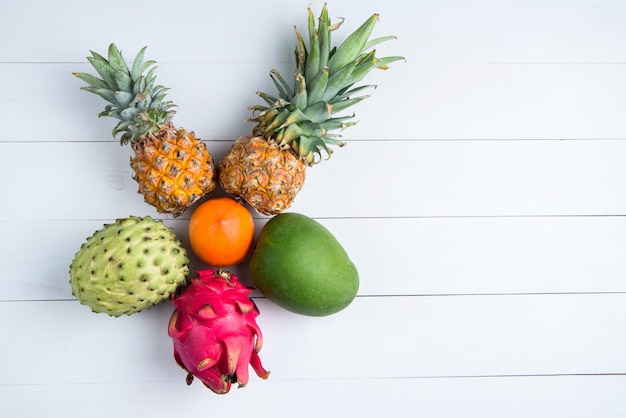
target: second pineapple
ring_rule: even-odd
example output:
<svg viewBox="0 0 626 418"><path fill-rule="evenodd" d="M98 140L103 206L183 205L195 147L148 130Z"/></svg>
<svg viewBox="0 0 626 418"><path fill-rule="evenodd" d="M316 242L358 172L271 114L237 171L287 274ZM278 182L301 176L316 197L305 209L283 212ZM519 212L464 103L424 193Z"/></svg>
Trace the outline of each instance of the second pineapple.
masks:
<svg viewBox="0 0 626 418"><path fill-rule="evenodd" d="M270 74L277 90L277 95L258 93L266 104L250 107L259 113L249 121L257 122L252 135L238 139L221 161L219 167L219 182L225 190L241 197L260 213L270 215L280 213L290 206L304 184L306 167L317 163L332 152L330 146L343 146L336 132L354 124L351 116L337 116L337 114L366 98L361 92L370 86L353 86L375 68L386 69L389 63L403 59L399 57L377 58L374 50L369 50L375 45L394 38L389 36L369 40L379 15L374 14L336 48L331 45L331 32L339 28L342 22L331 24L326 6L324 6L316 28L312 10L308 9L308 50L302 36L297 30L296 67L294 79L288 83L275 69Z"/></svg>

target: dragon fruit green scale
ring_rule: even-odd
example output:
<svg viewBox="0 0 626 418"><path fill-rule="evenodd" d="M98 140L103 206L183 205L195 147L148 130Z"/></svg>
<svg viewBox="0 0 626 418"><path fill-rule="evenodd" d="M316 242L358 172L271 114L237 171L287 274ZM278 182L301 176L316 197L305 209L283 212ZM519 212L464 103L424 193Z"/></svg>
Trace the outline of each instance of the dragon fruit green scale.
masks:
<svg viewBox="0 0 626 418"><path fill-rule="evenodd" d="M159 220L155 220L148 216L142 218L134 216L130 216L105 225L86 240L76 254L70 266L70 283L73 295L83 304L91 308L94 313L106 313L111 316L130 315L155 305L169 298L179 286L184 284L189 273L187 252L175 238L174 232Z"/></svg>

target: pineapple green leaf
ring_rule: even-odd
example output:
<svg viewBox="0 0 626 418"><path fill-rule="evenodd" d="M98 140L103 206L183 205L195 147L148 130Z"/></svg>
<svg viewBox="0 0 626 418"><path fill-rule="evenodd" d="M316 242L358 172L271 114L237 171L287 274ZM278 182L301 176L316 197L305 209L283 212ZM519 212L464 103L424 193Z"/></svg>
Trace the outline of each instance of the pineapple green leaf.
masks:
<svg viewBox="0 0 626 418"><path fill-rule="evenodd" d="M274 106L270 107L266 107L255 119L263 120L267 123L271 122L271 120L276 119L274 118L278 117L280 111L283 110L282 107L277 107Z"/></svg>
<svg viewBox="0 0 626 418"><path fill-rule="evenodd" d="M308 17L307 22L309 37L309 42L311 46L313 43L313 39L316 34L315 20L313 12L310 6L309 6L307 10L307 15Z"/></svg>
<svg viewBox="0 0 626 418"><path fill-rule="evenodd" d="M153 99L157 99L155 98L160 97L164 98L166 96L166 92L170 89L165 87L159 85L159 86L154 87L152 90L152 95Z"/></svg>
<svg viewBox="0 0 626 418"><path fill-rule="evenodd" d="M359 62L352 73L350 79L346 83L346 85L352 85L360 81L372 70L376 68L381 69L388 69L387 64L400 60L405 59L402 57L389 57L379 58L375 57L375 52L374 50L364 56Z"/></svg>
<svg viewBox="0 0 626 418"><path fill-rule="evenodd" d="M405 57L399 56L391 56L389 57L378 58L377 68L382 69L387 69L389 64L393 62L402 61L406 61Z"/></svg>
<svg viewBox="0 0 626 418"><path fill-rule="evenodd" d="M338 129L343 130L348 127L356 125L356 121L345 122L355 117L354 113L352 115L344 117L328 119L328 120L320 124L320 127L327 130L336 130Z"/></svg>
<svg viewBox="0 0 626 418"><path fill-rule="evenodd" d="M142 93L135 96L135 106L138 110L142 111L150 108L152 103L152 98L150 94L144 93L146 94Z"/></svg>
<svg viewBox="0 0 626 418"><path fill-rule="evenodd" d="M331 46L331 36L329 27L330 23L326 7L324 7L319 19L318 27L319 45L320 54L318 68L328 67L328 61L330 57Z"/></svg>
<svg viewBox="0 0 626 418"><path fill-rule="evenodd" d="M323 136L322 142L326 145L333 145L341 147L345 146L345 142L339 140L334 138L336 138L340 136L338 135L331 135L327 134ZM332 153L332 151L329 152Z"/></svg>
<svg viewBox="0 0 626 418"><path fill-rule="evenodd" d="M165 101L166 96L164 92L152 96L152 104L149 108L161 108L164 106L170 106L174 104L170 101Z"/></svg>
<svg viewBox="0 0 626 418"><path fill-rule="evenodd" d="M129 132L131 131L124 131L124 130L120 128L116 133L114 130L114 137L117 133L122 132L124 132L124 133L121 138L120 141L122 145L126 144L132 141L133 137L133 135ZM143 135L143 131L142 130L140 135Z"/></svg>
<svg viewBox="0 0 626 418"><path fill-rule="evenodd" d="M307 94L307 90L304 76L302 74L298 74L295 79L298 84L298 87L293 99L293 103L298 109L302 110L306 108L308 103Z"/></svg>
<svg viewBox="0 0 626 418"><path fill-rule="evenodd" d="M268 109L267 106L257 105L252 105L247 108L248 110L252 110L254 112L262 112L267 110Z"/></svg>
<svg viewBox="0 0 626 418"><path fill-rule="evenodd" d="M122 120L117 124L113 130L113 136L115 136L120 132L128 130L133 126L133 124L131 120Z"/></svg>
<svg viewBox="0 0 626 418"><path fill-rule="evenodd" d="M336 103L345 99L349 98L355 94L361 92L366 89L373 88L375 89L378 86L374 85L362 85L357 87L351 88L353 86L347 86L339 91L337 95L329 103Z"/></svg>
<svg viewBox="0 0 626 418"><path fill-rule="evenodd" d="M280 129L286 122L286 121L290 115L290 112L286 110L281 110L275 109L273 110L277 111L277 115L272 121L270 124L266 126L266 130L269 132L274 132Z"/></svg>
<svg viewBox="0 0 626 418"><path fill-rule="evenodd" d="M91 58L104 62L108 62L107 58L92 50L90 50L90 52L92 56Z"/></svg>
<svg viewBox="0 0 626 418"><path fill-rule="evenodd" d="M277 70L273 69L270 72L270 76L275 85L278 90L280 95L284 100L289 101L293 97L293 93L291 89L283 78Z"/></svg>
<svg viewBox="0 0 626 418"><path fill-rule="evenodd" d="M163 105L167 103L167 102L164 103L165 96L163 95L156 95L158 96L153 96L151 97L149 106L145 109L155 109L163 107Z"/></svg>
<svg viewBox="0 0 626 418"><path fill-rule="evenodd" d="M378 19L379 15L374 13L370 18L365 21L358 29L348 36L342 44L338 48L329 61L328 65L332 73L342 68L352 61L353 61L361 54Z"/></svg>
<svg viewBox="0 0 626 418"><path fill-rule="evenodd" d="M87 57L87 59L92 65L110 89L117 89L117 85L115 79L115 71L104 58L93 52L91 53L96 56L92 57Z"/></svg>
<svg viewBox="0 0 626 418"><path fill-rule="evenodd" d="M163 115L160 117L164 119L158 124L160 124L165 123L169 121L174 114L176 113L177 105L170 101L168 101L163 103L163 104L156 108L154 110L161 113Z"/></svg>
<svg viewBox="0 0 626 418"><path fill-rule="evenodd" d="M123 58L121 53L115 44L111 43L108 50L108 60L110 65L114 71L121 71L129 74L129 70Z"/></svg>
<svg viewBox="0 0 626 418"><path fill-rule="evenodd" d="M132 70L130 70L119 49L112 42L108 50L108 59L93 51L87 59L95 69L101 78L84 73L72 73L89 85L81 88L98 95L111 104L107 105L99 115L112 117L120 120L113 131L114 136L123 132L120 142L139 141L146 134L155 130L159 126L170 122L175 112L175 105L170 101L165 100L168 89L159 85L155 85L155 61L143 61L146 47L142 48L133 61Z"/></svg>
<svg viewBox="0 0 626 418"><path fill-rule="evenodd" d="M327 146L325 141L317 137L309 137L307 143L308 141L307 148L308 151L307 156L307 160L311 163L316 163L320 159L322 159L322 149L326 155L326 159L330 158L333 151Z"/></svg>
<svg viewBox="0 0 626 418"><path fill-rule="evenodd" d="M149 67L155 64L155 61L150 60L145 62L143 61L145 50L148 48L144 46L139 52L135 58L133 63L131 75L133 80L137 80Z"/></svg>
<svg viewBox="0 0 626 418"><path fill-rule="evenodd" d="M107 88L99 88L90 86L86 86L81 88L83 90L88 91L94 93L98 95L107 101L111 103L117 103L117 100L115 96L115 92Z"/></svg>
<svg viewBox="0 0 626 418"><path fill-rule="evenodd" d="M350 75L345 81L344 85L350 86L361 80L372 70L380 65L380 61L375 55L375 50L363 55L358 61L356 65Z"/></svg>
<svg viewBox="0 0 626 418"><path fill-rule="evenodd" d="M146 85L145 89L152 90L156 79L156 75L154 74L157 68L156 66L151 68L145 76L145 81L146 79L145 85Z"/></svg>
<svg viewBox="0 0 626 418"><path fill-rule="evenodd" d="M133 92L138 95L139 94L144 94L146 85L146 81L144 76L141 76L136 79L135 78L135 83L133 87Z"/></svg>
<svg viewBox="0 0 626 418"><path fill-rule="evenodd" d="M335 72L330 71L331 75L329 77L328 84L326 89L322 97L322 101L328 101L332 99L344 86L348 84L347 81L351 79L351 76L353 71L357 65L357 61L352 61L337 71Z"/></svg>
<svg viewBox="0 0 626 418"><path fill-rule="evenodd" d="M114 93L116 101L119 105L119 106L124 108L128 107L135 97L136 96L126 91L120 90L119 90L115 92Z"/></svg>
<svg viewBox="0 0 626 418"><path fill-rule="evenodd" d="M131 108L124 109L120 114L125 120L129 121L130 124L130 120L134 119L135 116L142 111L142 110L136 107L129 107Z"/></svg>
<svg viewBox="0 0 626 418"><path fill-rule="evenodd" d="M286 127L285 129L281 129L276 136L276 141L279 146L290 145L294 143L292 142L304 134L304 133L300 126L296 125L297 124L293 124Z"/></svg>
<svg viewBox="0 0 626 418"><path fill-rule="evenodd" d="M309 80L313 79L314 76L319 73L320 69L320 51L319 36L316 31L311 38L310 45L310 50L307 58L305 72L305 78Z"/></svg>
<svg viewBox="0 0 626 418"><path fill-rule="evenodd" d="M300 122L306 121L308 119L306 115L298 108L295 109L289 113L287 117L280 126L279 129L281 129L285 128L290 125L296 125Z"/></svg>
<svg viewBox="0 0 626 418"><path fill-rule="evenodd" d="M381 37L370 40L366 43L363 49L363 50L367 50L378 44L391 40L395 40L398 38L395 36L384 36L386 37Z"/></svg>
<svg viewBox="0 0 626 418"><path fill-rule="evenodd" d="M334 106L322 101L319 101L306 108L303 112L308 120L314 123L319 123L323 121L328 119L335 110Z"/></svg>
<svg viewBox="0 0 626 418"><path fill-rule="evenodd" d="M296 69L295 74L304 74L305 72L306 60L306 53L300 50L296 49L295 53L296 61ZM293 90L294 92L298 90L298 82L296 81L295 80Z"/></svg>
<svg viewBox="0 0 626 418"><path fill-rule="evenodd" d="M119 113L119 109L105 109L105 110L99 113L98 116L101 117L111 117L122 120L121 119L121 117Z"/></svg>
<svg viewBox="0 0 626 418"><path fill-rule="evenodd" d="M296 26L294 26L294 30L296 35L297 42L296 47L296 56L298 59L297 63L305 63L308 58L308 51L306 45L302 36L300 32Z"/></svg>
<svg viewBox="0 0 626 418"><path fill-rule="evenodd" d="M102 80L90 74L74 72L72 74L85 82L89 85L98 88L103 88L107 89L109 88L107 84Z"/></svg>
<svg viewBox="0 0 626 418"><path fill-rule="evenodd" d="M312 81L307 85L308 93L308 99L309 103L315 103L322 100L323 94L325 91L328 83L329 77L329 70L327 66L325 66L312 78L307 78Z"/></svg>
<svg viewBox="0 0 626 418"><path fill-rule="evenodd" d="M129 73L118 70L116 72L115 70L115 75L116 83L118 87L118 89L123 91L128 92L132 91L132 86L133 82L130 77Z"/></svg>
<svg viewBox="0 0 626 418"><path fill-rule="evenodd" d="M103 113L106 112L118 112L121 110L117 107L112 105L113 104L110 104L106 105L104 110Z"/></svg>
<svg viewBox="0 0 626 418"><path fill-rule="evenodd" d="M275 97L266 93L260 91L256 94L260 97L269 105L273 105L278 99Z"/></svg>
<svg viewBox="0 0 626 418"><path fill-rule="evenodd" d="M368 95L363 95L365 96L360 96L351 98L347 98L337 102L333 103L334 108L336 112L340 112L356 104L365 99L371 97Z"/></svg>

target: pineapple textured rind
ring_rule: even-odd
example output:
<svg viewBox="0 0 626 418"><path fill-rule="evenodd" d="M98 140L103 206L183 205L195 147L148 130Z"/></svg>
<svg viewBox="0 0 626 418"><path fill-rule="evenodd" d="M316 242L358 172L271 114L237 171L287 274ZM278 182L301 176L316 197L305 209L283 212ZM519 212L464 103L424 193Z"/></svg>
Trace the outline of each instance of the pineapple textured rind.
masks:
<svg viewBox="0 0 626 418"><path fill-rule="evenodd" d="M138 192L143 195L145 202L152 205L161 213L170 213L177 216L216 187L215 177L216 173L212 156L206 148L205 144L196 138L194 132L175 127L168 123L154 134L150 133L143 141L133 145L134 156L131 160L130 164L134 171L133 178L138 184Z"/></svg>
<svg viewBox="0 0 626 418"><path fill-rule="evenodd" d="M306 165L291 152L283 152L260 137L250 136L238 139L220 162L218 171L220 184L225 191L240 196L260 213L266 215L281 213L289 207L304 184L306 176Z"/></svg>
<svg viewBox="0 0 626 418"><path fill-rule="evenodd" d="M112 316L130 315L155 305L169 298L179 286L184 285L189 272L187 252L175 238L174 232L159 220L155 220L147 216L143 218L132 216L127 218L119 219L110 224L106 224L87 239L76 254L70 266L70 283L73 295L83 304L91 308L94 313L106 313Z"/></svg>

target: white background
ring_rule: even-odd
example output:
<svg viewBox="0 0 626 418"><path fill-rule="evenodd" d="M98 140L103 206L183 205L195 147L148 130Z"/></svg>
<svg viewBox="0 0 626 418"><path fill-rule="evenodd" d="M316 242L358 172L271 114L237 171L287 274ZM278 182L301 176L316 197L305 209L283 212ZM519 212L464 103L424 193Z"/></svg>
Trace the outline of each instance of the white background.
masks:
<svg viewBox="0 0 626 418"><path fill-rule="evenodd" d="M131 152L110 135L115 120L96 116L105 104L96 96L79 90L83 84L71 71L92 72L85 58L91 49L104 54L109 43L115 42L129 59L146 44L146 58L158 61L158 82L171 88L169 97L180 106L174 123L195 131L218 160L233 140L250 132L248 106L259 103L256 90L271 91L270 68L292 73L293 24L305 31L307 1L268 0L255 2L151 1L4 0L0 17L0 174L0 250L2 266L0 277L0 408L6 417L207 416L315 417L624 417L626 412L626 3L621 0L330 1L330 18L347 18L334 37L338 42L374 12L382 14L374 36L397 35L399 40L379 45L379 56L404 55L407 60L372 74L367 82L379 85L370 98L354 107L359 124L343 133L348 145L308 172L307 182L291 210L313 217L328 227L345 246L362 275L359 296L347 310L326 318L311 318L288 313L254 293L266 342L260 357L272 374L266 382L254 376L246 387L218 397L197 382L186 387L185 374L174 362L166 327L172 308L168 302L134 316L115 319L93 313L70 296L68 266L83 240L104 224L129 215L150 215L166 220L186 246L188 212L176 220L156 214L137 194L128 163ZM235 270L250 285L245 265ZM317 16L323 2L310 2ZM266 221L256 214L258 229Z"/></svg>

